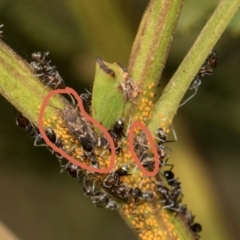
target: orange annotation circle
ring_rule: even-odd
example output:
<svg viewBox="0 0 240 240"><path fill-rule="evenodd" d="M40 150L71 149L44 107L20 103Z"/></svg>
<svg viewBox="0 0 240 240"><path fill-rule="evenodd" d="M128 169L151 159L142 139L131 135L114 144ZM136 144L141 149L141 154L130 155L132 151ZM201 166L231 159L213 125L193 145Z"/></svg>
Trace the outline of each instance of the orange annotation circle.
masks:
<svg viewBox="0 0 240 240"><path fill-rule="evenodd" d="M59 89L51 91L45 98L41 107L38 122L38 127L41 134L46 143L56 152L57 152L74 164L88 171L102 173L109 173L113 169L115 161L116 156L114 143L110 135L106 129L98 122L95 120L85 112L83 105L82 100L75 90L71 89L73 88L66 87L65 89ZM93 125L100 129L102 132L106 137L107 138L110 145L111 151L111 158L110 163L108 168L104 169L100 169L92 167L80 162L72 157L66 153L61 149L55 146L48 138L44 130L43 125L43 118L45 109L49 101L52 96L56 95L57 94L71 94L74 96L78 103L81 113L85 119L86 119L93 123Z"/></svg>
<svg viewBox="0 0 240 240"><path fill-rule="evenodd" d="M159 155L157 149L155 145L154 140L148 128L139 121L134 121L129 130L129 134L128 138L129 146L130 151L134 159L134 160L144 175L149 176L149 177L154 176L158 173L159 167ZM155 162L154 170L151 172L147 171L142 165L137 155L134 150L134 146L133 139L134 130L139 127L139 128L145 132L151 145L154 156Z"/></svg>

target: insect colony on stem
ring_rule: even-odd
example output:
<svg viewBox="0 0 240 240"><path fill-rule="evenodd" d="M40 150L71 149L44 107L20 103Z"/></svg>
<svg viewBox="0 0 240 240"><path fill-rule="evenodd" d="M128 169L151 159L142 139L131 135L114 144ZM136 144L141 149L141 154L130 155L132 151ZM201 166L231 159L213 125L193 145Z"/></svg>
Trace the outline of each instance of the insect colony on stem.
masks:
<svg viewBox="0 0 240 240"><path fill-rule="evenodd" d="M150 177L146 185L144 182L147 178L141 175L138 183L132 181L136 168L136 164L128 161L132 157L125 158L127 149L127 138L129 131L129 126L125 126L124 118L118 118L112 128L108 130L114 145L117 160L122 159L127 160L120 165L118 160L112 171L108 173L104 174L95 173L79 167L66 159L47 145L38 128L19 112L16 118L17 126L26 132L29 137L34 139L34 146L46 146L57 158L60 164L61 172L67 172L71 177L75 178L81 183L84 195L90 198L95 206L112 210L116 210L124 203L134 208L140 207L146 202L151 201L162 206L162 208L182 216L186 224L192 232L197 240L201 237L197 234L203 229L199 223L194 223L194 217L192 214L182 202L183 195L180 181L175 176L172 170L174 165L167 163L169 158L168 149L164 144L172 142L168 140L166 131L162 128L157 129L155 145L159 157L157 160L152 152L145 132L141 131L134 135L134 140L133 147L139 161L143 168L150 172L154 170L155 160L160 170L156 177ZM112 153L108 140L104 135L100 135L95 132L93 125L84 118L73 101L73 106L68 105L60 114L64 122L61 122L57 129L61 129L61 123L64 127L65 135L69 134L72 135L72 146L66 146L66 140L59 134L60 130L56 132L49 126L45 130L48 139L56 146L96 169L104 168L108 160L106 156ZM64 88L65 84L55 67L50 65L49 52L34 52L32 55L32 62L29 64L33 71L45 85L54 90ZM192 82L189 88L195 90L194 94L182 103L181 102L180 107L190 100L195 94L205 75L211 75L214 69L217 65L217 55L215 51L212 51L202 66ZM80 95L85 110L90 116L91 112L92 96L91 92L87 91ZM170 168L167 170L162 171L162 168ZM137 228L136 226L136 231L144 231ZM75 148L76 141L79 147ZM137 221L141 221L140 217Z"/></svg>

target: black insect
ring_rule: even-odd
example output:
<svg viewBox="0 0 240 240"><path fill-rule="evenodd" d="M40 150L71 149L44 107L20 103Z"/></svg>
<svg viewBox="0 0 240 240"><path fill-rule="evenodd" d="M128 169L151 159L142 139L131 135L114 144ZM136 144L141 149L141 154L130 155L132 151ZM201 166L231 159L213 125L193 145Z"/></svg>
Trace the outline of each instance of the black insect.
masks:
<svg viewBox="0 0 240 240"><path fill-rule="evenodd" d="M32 122L31 122L24 116L20 113L19 113L16 118L16 125L20 128L27 133L28 137L35 138L36 134L36 129L37 129L33 124Z"/></svg>
<svg viewBox="0 0 240 240"><path fill-rule="evenodd" d="M48 60L48 58L49 52L36 52L32 53L32 58L34 61L30 63L30 66L34 72L38 75L42 82L48 86L54 89L60 89L65 87L64 81L63 80L56 69L56 67L50 65L50 60Z"/></svg>
<svg viewBox="0 0 240 240"><path fill-rule="evenodd" d="M92 154L88 156L88 157L90 161L91 166L95 168L100 168L100 166L96 156L93 152Z"/></svg>
<svg viewBox="0 0 240 240"><path fill-rule="evenodd" d="M50 66L50 60L48 60L48 58L49 52L33 52L32 54L32 58L34 61L30 63L30 67L32 68L35 73L39 74L40 77L42 77L50 71L54 70L57 67L54 67Z"/></svg>
<svg viewBox="0 0 240 240"><path fill-rule="evenodd" d="M98 191L97 191L93 182L94 181L90 181L87 177L88 176L84 177L83 182L83 191L85 196L91 197L96 195L97 196L99 195Z"/></svg>
<svg viewBox="0 0 240 240"><path fill-rule="evenodd" d="M33 52L32 54L32 58L33 60L42 64L46 64L49 63L48 57L49 53L50 52Z"/></svg>
<svg viewBox="0 0 240 240"><path fill-rule="evenodd" d="M58 140L57 136L52 128L48 127L46 130L46 134L49 139L52 143L57 144Z"/></svg>
<svg viewBox="0 0 240 240"><path fill-rule="evenodd" d="M105 136L101 136L97 138L97 142L96 146L102 149L109 149L109 143Z"/></svg>
<svg viewBox="0 0 240 240"><path fill-rule="evenodd" d="M153 155L149 150L146 134L142 131L136 138L134 144L134 149L141 164L145 169L149 171L153 171L155 166L155 159Z"/></svg>
<svg viewBox="0 0 240 240"><path fill-rule="evenodd" d="M181 206L179 210L179 213L182 214L183 217L186 223L190 226L193 224L195 216L193 216L193 214L187 209L187 205L185 204L181 205Z"/></svg>
<svg viewBox="0 0 240 240"><path fill-rule="evenodd" d="M62 166L62 168L61 173L65 171L67 171L70 176L74 178L77 178L79 182L83 182L82 181L84 170L82 169L78 166L74 164L69 161L65 160L68 162L66 164ZM62 160L61 163L62 165Z"/></svg>
<svg viewBox="0 0 240 240"><path fill-rule="evenodd" d="M120 167L120 168L115 171L115 175L116 174L120 176L124 176L131 175L127 172L129 171L129 166L126 164L124 164L124 165Z"/></svg>
<svg viewBox="0 0 240 240"><path fill-rule="evenodd" d="M173 140L167 140L167 135L166 131L162 128L158 128L157 132L157 136L159 141L158 140L158 144L159 144L163 143L162 144L174 142L177 140L177 137L175 132L173 128L173 134L175 139Z"/></svg>
<svg viewBox="0 0 240 240"><path fill-rule="evenodd" d="M161 198L162 199L164 200L160 202L163 202L165 206L175 205L173 204L175 203L171 201L170 196L170 190L166 187L164 186L162 182L157 182L156 185L156 191L157 193Z"/></svg>
<svg viewBox="0 0 240 240"><path fill-rule="evenodd" d="M202 227L199 223L195 223L190 226L190 227L193 232L194 232L196 239L200 239L200 235L198 233L202 231Z"/></svg>
<svg viewBox="0 0 240 240"><path fill-rule="evenodd" d="M165 170L163 173L163 174L167 181L169 185L174 185L175 181L176 181L174 173L170 170L172 169L168 170Z"/></svg>
<svg viewBox="0 0 240 240"><path fill-rule="evenodd" d="M128 167L125 165L123 166L114 172L107 175L103 181L102 185L103 185L104 188L109 190L114 196L123 200L129 203L131 195L130 194L130 190L126 185L121 182L121 178L119 177L123 176L128 175Z"/></svg>
<svg viewBox="0 0 240 240"><path fill-rule="evenodd" d="M24 116L20 113L18 113L16 119L16 125L24 131L26 132L28 137L33 138L34 138L34 146L45 146L49 149L52 154L54 153L55 154L57 158L61 159L63 158L62 155L54 151L51 147L47 145L40 132L38 128L30 121ZM58 138L57 137L53 129L49 127L45 130L46 135L50 141L54 144L59 148L62 148L62 143L60 139Z"/></svg>
<svg viewBox="0 0 240 240"><path fill-rule="evenodd" d="M116 136L120 138L122 136L126 137L125 136L123 132L124 126L124 122L122 118L119 118L116 122L113 128L114 133L115 133Z"/></svg>
<svg viewBox="0 0 240 240"><path fill-rule="evenodd" d="M85 134L81 134L79 137L80 142L84 151L83 159L89 159L90 161L91 166L95 168L100 168L96 154L94 152L95 147L95 143L93 139L91 138L90 134L86 133Z"/></svg>
<svg viewBox="0 0 240 240"><path fill-rule="evenodd" d="M143 191L140 197L141 198L146 201L150 201L153 200L154 196L154 193L151 191L145 191L144 193Z"/></svg>
<svg viewBox="0 0 240 240"><path fill-rule="evenodd" d="M131 195L130 190L125 184L120 184L122 185L116 186L112 189L111 190L112 193L115 194L116 197L121 199L122 200L127 201L125 202L129 203L131 199Z"/></svg>
<svg viewBox="0 0 240 240"><path fill-rule="evenodd" d="M109 198L105 198L105 208L111 210L116 210L119 206L117 202L112 199L108 197Z"/></svg>
<svg viewBox="0 0 240 240"><path fill-rule="evenodd" d="M79 135L79 140L83 148L86 152L92 152L94 150L94 146L95 146L94 142L90 135L91 134L85 133Z"/></svg>
<svg viewBox="0 0 240 240"><path fill-rule="evenodd" d="M171 166L169 170L167 170L163 171L163 175L168 183L170 187L171 188L166 188L168 187L164 186L163 182L159 181L156 184L156 192L160 195L163 200L164 206L163 208L166 208L173 211L178 212L183 212L184 209L181 206L181 202L183 197L181 185L181 182L177 179L172 171L173 165L168 164Z"/></svg>
<svg viewBox="0 0 240 240"><path fill-rule="evenodd" d="M49 69L49 71L45 73L46 74L42 76L42 80L44 84L45 84L53 89L61 89L65 88L65 84L63 80L59 74L57 70L56 72L54 68L51 69Z"/></svg>
<svg viewBox="0 0 240 240"><path fill-rule="evenodd" d="M121 136L126 137L123 132L124 126L124 122L122 118L119 118L116 122L113 127L114 128L108 131L114 143L116 154L119 154L122 148L119 144L120 140L121 142Z"/></svg>
<svg viewBox="0 0 240 240"><path fill-rule="evenodd" d="M182 191L180 185L173 185L175 186L171 189L168 189L168 188L164 186L162 182L157 182L156 187L156 191L161 198L162 199L164 199L160 201L163 202L164 206L163 208L165 208L172 211L177 212L177 213L181 211L181 203L183 195L182 196Z"/></svg>
<svg viewBox="0 0 240 240"><path fill-rule="evenodd" d="M122 136L126 137L125 136L123 132L124 126L124 122L122 118L119 118L114 125L113 128L108 131L114 143L115 149L116 154L119 154L122 148L120 144L119 146L119 142L121 142L121 138ZM106 137L104 136L102 136L97 138L97 147L104 149L109 149L110 153L111 152L110 145Z"/></svg>
<svg viewBox="0 0 240 240"><path fill-rule="evenodd" d="M69 162L67 159L60 157L62 158L58 158L58 159L61 169L60 173L64 172L66 169L66 165L70 163Z"/></svg>
<svg viewBox="0 0 240 240"><path fill-rule="evenodd" d="M81 94L80 97L81 98L83 102L84 110L89 114L91 114L92 96L91 91L90 93L87 89L86 92L86 93Z"/></svg>
<svg viewBox="0 0 240 240"><path fill-rule="evenodd" d="M38 74L43 74L44 70L44 68L41 63L36 62L32 62L31 61L30 66L35 73Z"/></svg>
<svg viewBox="0 0 240 240"><path fill-rule="evenodd" d="M98 139L92 127L81 115L75 108L68 106L62 113L67 127L69 131L79 142L84 151L83 156L83 160L89 159L91 166L95 168L99 168L100 167L97 159L97 156L94 151L97 146L98 142Z"/></svg>
<svg viewBox="0 0 240 240"><path fill-rule="evenodd" d="M192 82L189 88L191 90L195 90L195 92L188 98L179 105L179 107L183 106L185 104L196 95L198 88L201 84L203 79L206 75L211 75L213 74L213 70L217 67L218 59L218 57L216 51L212 50L203 64L195 77Z"/></svg>
<svg viewBox="0 0 240 240"><path fill-rule="evenodd" d="M142 201L149 201L153 200L154 196L154 193L151 191L146 191L144 192L142 191L138 188L132 188L130 191L131 194L135 201L135 203L138 203Z"/></svg>
<svg viewBox="0 0 240 240"><path fill-rule="evenodd" d="M120 186L121 183L120 178L121 176L125 176L129 175L128 172L129 168L128 165L124 165L112 173L108 174L103 181L103 184L102 182L104 188L110 189L115 187Z"/></svg>
<svg viewBox="0 0 240 240"><path fill-rule="evenodd" d="M175 176L173 172L172 171L173 166L169 169L171 170L167 170L163 171L163 174L165 178L170 186L176 189L181 189L180 184L181 186L181 184L180 180L179 182L177 177L176 179Z"/></svg>
<svg viewBox="0 0 240 240"><path fill-rule="evenodd" d="M36 128L35 131L35 137L34 146L45 146L47 145L40 132L39 129ZM49 127L45 130L46 135L50 141L54 144L58 145L58 140L56 135L53 129Z"/></svg>
<svg viewBox="0 0 240 240"><path fill-rule="evenodd" d="M150 171L150 172L154 170L155 166L155 162L154 157L150 157L149 155L145 155L144 158L142 156L141 160L141 164L146 170Z"/></svg>
<svg viewBox="0 0 240 240"><path fill-rule="evenodd" d="M167 135L166 131L162 128L158 128L157 133L158 141L159 139L159 144L162 143L166 143L167 141Z"/></svg>
<svg viewBox="0 0 240 240"><path fill-rule="evenodd" d="M97 138L93 130L84 119L80 117L81 118L78 118L76 122L72 122L71 124L73 124L73 128L71 131L74 136L78 139L87 156L91 154L92 154L95 149L95 147L97 144Z"/></svg>
<svg viewBox="0 0 240 240"><path fill-rule="evenodd" d="M206 75L212 75L213 73L213 69L215 69L217 67L218 59L216 51L214 51L212 50L205 62L200 69L198 73L198 76L202 78Z"/></svg>
<svg viewBox="0 0 240 240"><path fill-rule="evenodd" d="M136 140L134 144L134 148L139 159L142 164L146 159L148 163L149 161L150 156L149 153L149 148L147 144L147 140L146 135L143 131L136 137Z"/></svg>
<svg viewBox="0 0 240 240"><path fill-rule="evenodd" d="M119 206L119 204L114 200L110 198L111 197L106 194L102 193L101 193L97 195L96 194L93 196L91 198L96 207L101 207L111 210L116 210Z"/></svg>
<svg viewBox="0 0 240 240"><path fill-rule="evenodd" d="M168 152L167 154L166 150L171 151L171 149L166 147L165 144L165 143L169 143L177 141L176 140L176 135L175 131L173 132L174 134L175 139L173 140L167 140L167 135L166 131L162 128L158 128L157 133L157 148L159 156L160 156L159 165L161 167L165 165L169 157Z"/></svg>
<svg viewBox="0 0 240 240"><path fill-rule="evenodd" d="M186 205L184 204L183 206L182 204L179 210L179 213L181 213L185 221L193 232L194 232L196 239L200 239L200 235L198 233L202 231L202 226L198 223L194 223L194 220L195 216L191 213L192 212L188 210Z"/></svg>
<svg viewBox="0 0 240 240"><path fill-rule="evenodd" d="M103 181L103 187L109 189L111 189L117 186L119 186L120 182L120 175L113 173L109 174L108 174Z"/></svg>
<svg viewBox="0 0 240 240"><path fill-rule="evenodd" d="M65 113L64 114L64 118L69 131L80 143L82 147L85 152L85 154L87 157L92 154L95 149L95 147L97 143L97 139L94 135L93 130L89 127L88 126L84 119L76 112L76 109L75 112L69 114Z"/></svg>
<svg viewBox="0 0 240 240"><path fill-rule="evenodd" d="M94 182L93 182L85 177L83 181L83 190L85 195L91 198L91 199L93 203L97 207L103 207L107 209L114 210L116 210L118 207L118 203L112 199L105 193L96 189Z"/></svg>

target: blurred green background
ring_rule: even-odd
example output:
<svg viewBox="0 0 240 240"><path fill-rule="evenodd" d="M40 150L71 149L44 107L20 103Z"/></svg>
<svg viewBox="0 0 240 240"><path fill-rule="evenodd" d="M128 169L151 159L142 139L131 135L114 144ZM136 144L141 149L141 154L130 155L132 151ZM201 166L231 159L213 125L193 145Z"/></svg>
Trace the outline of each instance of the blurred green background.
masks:
<svg viewBox="0 0 240 240"><path fill-rule="evenodd" d="M170 146L173 150L170 161L176 165L174 173L181 178L185 196L183 202L188 204L190 210L197 215L196 220L203 225L202 239L220 240L229 239L239 239L240 205L239 175L240 167L240 110L239 80L240 38L240 13L233 20L215 48L219 56L219 64L213 76L205 78L195 98L179 110L174 121L174 126L178 136L178 141ZM0 102L1 115L0 124L0 220L22 240L65 240L126 239L133 240L137 239L117 213L94 207L90 201L84 196L78 183L65 174L59 174L60 167L55 157L50 155L46 149L33 147L33 143L15 124L15 113L13 107L2 98ZM0 0L0 23L4 24L3 40L28 62L33 51L50 51L50 57L68 86L72 87L80 93L84 92L84 88L90 89L93 80L95 68L95 60L98 55L108 62L118 61L126 67L132 45L140 20L148 1L144 0L100 0ZM184 5L173 43L163 76L165 83L170 78L194 41L215 7L218 1L207 1L187 0ZM161 81L160 89L164 85Z"/></svg>

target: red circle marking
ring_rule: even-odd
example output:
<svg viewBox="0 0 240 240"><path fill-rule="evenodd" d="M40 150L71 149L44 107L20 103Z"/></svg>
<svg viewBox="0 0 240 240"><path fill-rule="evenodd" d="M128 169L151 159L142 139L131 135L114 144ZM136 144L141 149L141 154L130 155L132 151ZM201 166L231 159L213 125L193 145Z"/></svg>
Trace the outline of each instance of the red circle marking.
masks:
<svg viewBox="0 0 240 240"><path fill-rule="evenodd" d="M157 149L155 145L154 140L148 128L139 121L135 121L131 126L129 132L128 141L129 139L129 148L132 155L135 161L139 168L143 173L144 175L149 176L154 176L158 173L159 167L159 163L158 158L159 160L159 155ZM146 134L151 145L155 160L155 164L154 169L152 172L147 171L142 165L137 155L134 150L134 146L133 139L134 129L138 127L141 128Z"/></svg>
<svg viewBox="0 0 240 240"><path fill-rule="evenodd" d="M45 141L54 151L59 153L74 164L88 171L102 173L109 173L113 169L116 155L114 143L110 135L106 129L98 122L95 120L85 112L83 105L82 100L75 90L71 89L73 88L66 87L65 89L59 89L51 91L45 98L41 107L39 116L38 123L39 130L42 136ZM48 138L43 128L43 119L44 111L51 97L57 94L72 94L75 98L77 100L80 111L83 116L84 117L91 122L100 129L107 138L110 145L111 151L111 158L110 163L108 168L104 169L100 169L89 166L80 162L72 157L66 153L61 149L55 146Z"/></svg>

